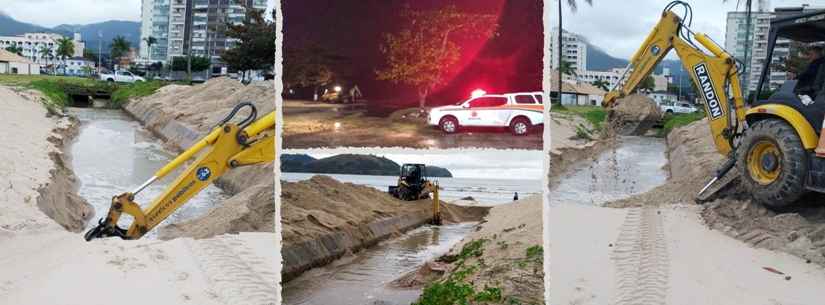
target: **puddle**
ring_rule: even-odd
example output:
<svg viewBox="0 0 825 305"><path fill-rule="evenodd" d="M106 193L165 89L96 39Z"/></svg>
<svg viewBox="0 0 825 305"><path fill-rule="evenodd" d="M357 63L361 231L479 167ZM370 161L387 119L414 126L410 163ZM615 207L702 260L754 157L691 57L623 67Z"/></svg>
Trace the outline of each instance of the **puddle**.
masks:
<svg viewBox="0 0 825 305"><path fill-rule="evenodd" d="M574 204L601 205L607 202L625 198L648 191L665 183L667 179L667 171L663 168L667 163L665 139L647 137L619 137L616 150L608 150L599 155L595 162L580 167L563 178L559 182L550 192L550 205L567 204Z"/></svg>
<svg viewBox="0 0 825 305"><path fill-rule="evenodd" d="M71 146L70 155L72 167L81 184L77 193L95 208L95 215L86 226L90 227L96 225L99 218L104 217L109 208L112 196L134 190L175 156L164 149L160 142L156 139L136 121L120 110L84 108L68 108L68 112L81 121L80 131ZM226 199L226 195L214 185L210 185L158 226L159 227L171 222L178 222L202 215L212 207ZM145 209L183 169L179 169L160 180L137 195L135 200ZM120 220L119 225L126 229L131 222L131 218L124 214L125 218ZM157 230L152 230L145 237L154 238Z"/></svg>
<svg viewBox="0 0 825 305"><path fill-rule="evenodd" d="M328 304L351 305L378 304L409 304L415 301L420 294L420 289L399 289L388 287L390 282L415 269L426 262L444 254L453 246L474 229L475 224L455 224L440 226L425 226L411 231L398 238L386 241L352 256L340 259L327 266L312 269L293 280L284 284L283 291L284 304L295 305L323 305Z"/></svg>

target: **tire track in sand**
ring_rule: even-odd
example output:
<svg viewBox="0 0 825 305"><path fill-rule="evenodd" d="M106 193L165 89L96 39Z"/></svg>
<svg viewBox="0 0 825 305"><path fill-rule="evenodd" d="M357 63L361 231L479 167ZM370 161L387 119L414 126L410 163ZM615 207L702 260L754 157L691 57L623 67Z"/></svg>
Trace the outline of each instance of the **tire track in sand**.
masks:
<svg viewBox="0 0 825 305"><path fill-rule="evenodd" d="M207 239L195 240L188 240L188 245L200 268L205 273L211 289L222 303L229 305L243 304L254 305L275 305L279 297L275 293L276 287L276 278L275 269L270 267L272 262L268 262L259 256L242 240L232 236L220 236Z"/></svg>
<svg viewBox="0 0 825 305"><path fill-rule="evenodd" d="M634 208L628 212L611 256L616 274L615 293L612 304L619 305L631 304L642 305L666 304L669 275L669 259L663 225L662 215L658 214L655 208Z"/></svg>

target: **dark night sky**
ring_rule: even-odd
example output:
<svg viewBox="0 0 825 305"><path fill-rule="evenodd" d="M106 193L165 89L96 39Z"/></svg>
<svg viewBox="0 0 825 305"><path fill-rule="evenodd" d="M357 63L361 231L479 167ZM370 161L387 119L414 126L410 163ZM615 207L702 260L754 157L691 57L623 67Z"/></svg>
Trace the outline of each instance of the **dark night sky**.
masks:
<svg viewBox="0 0 825 305"><path fill-rule="evenodd" d="M542 13L541 0L362 0L357 1L313 0L285 0L282 4L284 15L285 47L299 46L309 42L316 43L348 59L333 69L342 74L348 84L357 83L367 99L374 101L390 99L405 106L416 105L415 91L391 83L376 80L375 71L384 65L384 60L379 50L383 33L396 31L403 27L403 20L399 16L402 9L407 5L413 9L430 9L452 4L461 10L469 12L495 14L499 16L498 35L488 40L456 38L463 48L461 60L453 78L429 99L428 104L451 104L467 97L474 88L482 88L491 93L518 91L541 91L542 45L543 41L541 21Z"/></svg>

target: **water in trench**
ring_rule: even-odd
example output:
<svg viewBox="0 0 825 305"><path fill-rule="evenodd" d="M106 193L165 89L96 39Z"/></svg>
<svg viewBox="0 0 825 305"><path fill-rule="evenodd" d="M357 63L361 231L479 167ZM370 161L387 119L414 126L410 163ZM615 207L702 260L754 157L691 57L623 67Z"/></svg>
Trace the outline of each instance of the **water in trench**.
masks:
<svg viewBox="0 0 825 305"><path fill-rule="evenodd" d="M163 148L160 141L154 138L152 134L121 110L82 108L69 108L68 112L81 121L80 131L70 149L71 165L80 183L78 193L94 207L95 215L86 227L96 226L98 219L104 217L110 206L112 196L133 190L151 176L175 156ZM211 184L157 227L161 227L165 224L178 222L202 215L212 207L226 199L227 195ZM159 180L136 196L135 201L145 209L156 197L160 195L183 169L180 168L163 179ZM125 215L119 222L120 227L127 228L132 218ZM145 237L153 238L158 230L152 230Z"/></svg>
<svg viewBox="0 0 825 305"><path fill-rule="evenodd" d="M559 181L550 192L549 196L551 205L564 204L576 204L601 205L608 202L625 198L648 191L665 183L667 179L667 171L663 168L667 165L666 144L663 139L648 137L618 137L616 148L605 151L592 162L580 166Z"/></svg>
<svg viewBox="0 0 825 305"><path fill-rule="evenodd" d="M328 304L351 305L378 304L410 304L416 300L420 294L420 289L402 289L390 287L389 283L429 261L445 253L475 228L475 224L454 224L441 226L425 226L411 231L398 238L386 241L353 256L340 259L326 266L313 269L285 284L283 290L284 304L295 305L324 305Z"/></svg>

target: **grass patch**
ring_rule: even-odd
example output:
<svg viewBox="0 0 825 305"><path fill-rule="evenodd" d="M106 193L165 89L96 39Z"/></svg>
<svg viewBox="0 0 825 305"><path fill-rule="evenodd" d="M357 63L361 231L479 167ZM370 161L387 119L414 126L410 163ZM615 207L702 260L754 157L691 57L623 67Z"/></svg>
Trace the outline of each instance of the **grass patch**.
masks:
<svg viewBox="0 0 825 305"><path fill-rule="evenodd" d="M664 120L664 126L659 132L659 136L663 137L668 135L673 129L684 126L696 121L700 120L705 117L705 113L701 111L692 113L682 114L667 115Z"/></svg>
<svg viewBox="0 0 825 305"><path fill-rule="evenodd" d="M572 114L577 115L583 118L589 122L593 127L597 131L601 131L603 127L607 116L607 111L605 108L598 106L567 106L561 107L555 106L551 108L552 113L553 112L565 114Z"/></svg>
<svg viewBox="0 0 825 305"><path fill-rule="evenodd" d="M148 81L144 82L138 82L131 84L119 86L112 94L110 107L117 108L120 107L132 98L144 97L155 93L160 88L166 85L168 82L156 81Z"/></svg>

